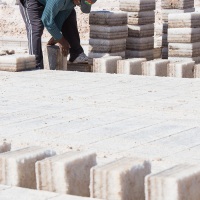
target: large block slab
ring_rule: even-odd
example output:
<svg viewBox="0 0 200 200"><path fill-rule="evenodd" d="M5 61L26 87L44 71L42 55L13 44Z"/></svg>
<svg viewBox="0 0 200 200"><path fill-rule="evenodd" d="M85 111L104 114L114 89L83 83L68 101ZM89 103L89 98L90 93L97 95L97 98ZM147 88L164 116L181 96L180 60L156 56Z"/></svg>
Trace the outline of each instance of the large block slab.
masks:
<svg viewBox="0 0 200 200"><path fill-rule="evenodd" d="M90 169L96 165L96 154L92 152L70 152L64 154L45 159L46 160L38 161L36 165L37 189L41 190L45 190L54 192L75 195L89 197L90 193L89 191L90 175Z"/></svg>
<svg viewBox="0 0 200 200"><path fill-rule="evenodd" d="M44 69L49 70L65 70L66 72L67 68L67 57L63 56L61 52L60 53L60 49L59 46L54 45L52 46L46 46L46 48L44 52Z"/></svg>
<svg viewBox="0 0 200 200"><path fill-rule="evenodd" d="M154 24L148 24L146 25L128 25L128 36L131 37L150 37L154 36Z"/></svg>
<svg viewBox="0 0 200 200"><path fill-rule="evenodd" d="M183 62L169 63L168 68L168 76L172 77L183 78L194 78L194 68L195 62L193 61L181 61Z"/></svg>
<svg viewBox="0 0 200 200"><path fill-rule="evenodd" d="M168 30L168 42L171 43L189 43L200 42L200 28L171 28L169 29Z"/></svg>
<svg viewBox="0 0 200 200"><path fill-rule="evenodd" d="M200 166L196 165L191 165L183 164L174 167L165 171L147 176L145 182L145 192L146 200L179 200L187 199L188 200L199 200L200 198L200 189L199 191L200 183Z"/></svg>
<svg viewBox="0 0 200 200"><path fill-rule="evenodd" d="M117 63L117 73L120 74L127 74L138 75L142 75L142 62L144 62L147 60L144 58L133 58L135 59L119 60Z"/></svg>
<svg viewBox="0 0 200 200"><path fill-rule="evenodd" d="M116 52L125 51L126 47L126 39L114 39L110 40L106 39L89 39L89 50L90 52L99 53L114 53Z"/></svg>
<svg viewBox="0 0 200 200"><path fill-rule="evenodd" d="M128 37L126 43L126 49L131 50L146 50L153 49L154 47L154 37L137 38L132 37Z"/></svg>
<svg viewBox="0 0 200 200"><path fill-rule="evenodd" d="M103 11L93 11L90 13L89 20L89 24L96 25L104 25L115 26L126 25L127 23L127 13L123 12L119 12Z"/></svg>
<svg viewBox="0 0 200 200"><path fill-rule="evenodd" d="M194 0L162 0L161 3L161 7L164 9L178 9L193 8L194 6Z"/></svg>
<svg viewBox="0 0 200 200"><path fill-rule="evenodd" d="M168 17L168 24L169 28L200 28L199 19L200 21L200 13L177 13L175 14L169 14Z"/></svg>
<svg viewBox="0 0 200 200"><path fill-rule="evenodd" d="M169 62L168 60L158 59L156 60L149 61L147 62L143 62L142 65L142 74L146 76L167 76L167 69Z"/></svg>
<svg viewBox="0 0 200 200"><path fill-rule="evenodd" d="M35 57L34 55L20 54L14 54L12 55L8 55L0 56L0 71L7 71L14 72L26 70L35 69L36 67L36 62Z"/></svg>
<svg viewBox="0 0 200 200"><path fill-rule="evenodd" d="M155 10L155 6L156 6L155 0L133 0L135 1L131 0L120 0L120 10L124 11L133 12L144 11L151 10Z"/></svg>
<svg viewBox="0 0 200 200"><path fill-rule="evenodd" d="M0 154L0 184L2 184L21 187L35 189L36 187L35 166L36 162L45 158L48 157L55 155L54 151L39 147L28 147L30 148L21 149L16 151L12 151Z"/></svg>
<svg viewBox="0 0 200 200"><path fill-rule="evenodd" d="M122 59L122 57L118 56L107 56L109 57L96 58L94 59L93 64L93 72L98 73L117 73L117 61Z"/></svg>
<svg viewBox="0 0 200 200"><path fill-rule="evenodd" d="M128 158L123 158L114 162L101 166L97 166L91 169L91 176L90 189L91 197L112 200L112 199L117 200L138 199L143 200L145 199L144 190L144 180L145 176L151 172L151 164L147 161L138 159Z"/></svg>
<svg viewBox="0 0 200 200"><path fill-rule="evenodd" d="M103 39L117 39L124 38L128 37L128 27L126 25L118 26L112 26L96 25L90 25L90 38Z"/></svg>

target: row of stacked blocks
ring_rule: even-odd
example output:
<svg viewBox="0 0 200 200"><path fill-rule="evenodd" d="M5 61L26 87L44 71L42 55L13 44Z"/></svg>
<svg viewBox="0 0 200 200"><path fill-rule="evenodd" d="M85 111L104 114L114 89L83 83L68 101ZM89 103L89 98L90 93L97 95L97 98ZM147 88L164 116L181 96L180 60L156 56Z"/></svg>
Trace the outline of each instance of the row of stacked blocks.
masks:
<svg viewBox="0 0 200 200"><path fill-rule="evenodd" d="M163 32L161 46L162 44L162 58L164 59L168 59L168 55L169 51L168 46L168 18L170 14L176 14L180 13L180 14L193 12L195 11L194 4L194 0L161 0L161 9L162 17L163 29L162 27ZM175 18L176 20L176 17Z"/></svg>
<svg viewBox="0 0 200 200"><path fill-rule="evenodd" d="M83 197L89 197L97 199L118 200L174 200L181 200L185 199L192 200L200 200L200 165L195 165L181 164L164 171L155 174L151 174L151 163L146 160L138 158L122 158L105 164L97 165L96 158L96 154L91 152L68 152L57 156L54 151L40 147L30 147L14 151L10 151L11 144L0 145L0 184L41 190L46 191L55 192L61 194L72 194L71 199L88 199ZM23 189L14 188L7 192L3 192L9 200L9 195L13 197L12 190L15 194ZM67 200L71 198L67 196L57 196L56 200ZM34 193L32 190L24 191L25 195ZM0 197L1 195L1 188L6 187L0 185ZM54 195L49 193L49 196Z"/></svg>

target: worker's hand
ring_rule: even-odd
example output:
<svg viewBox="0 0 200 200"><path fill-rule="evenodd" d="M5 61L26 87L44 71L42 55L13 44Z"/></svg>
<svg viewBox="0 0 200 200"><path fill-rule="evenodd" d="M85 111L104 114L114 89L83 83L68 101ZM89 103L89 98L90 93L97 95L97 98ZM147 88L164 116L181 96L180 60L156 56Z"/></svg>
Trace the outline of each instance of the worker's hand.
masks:
<svg viewBox="0 0 200 200"><path fill-rule="evenodd" d="M46 44L51 46L56 44L57 42L53 37L47 42L48 43Z"/></svg>
<svg viewBox="0 0 200 200"><path fill-rule="evenodd" d="M70 47L68 42L63 36L61 39L57 41L59 45L60 49L61 52L63 56L67 56L69 51L69 47Z"/></svg>
<svg viewBox="0 0 200 200"><path fill-rule="evenodd" d="M76 5L80 5L81 4L81 0L73 0L74 4Z"/></svg>

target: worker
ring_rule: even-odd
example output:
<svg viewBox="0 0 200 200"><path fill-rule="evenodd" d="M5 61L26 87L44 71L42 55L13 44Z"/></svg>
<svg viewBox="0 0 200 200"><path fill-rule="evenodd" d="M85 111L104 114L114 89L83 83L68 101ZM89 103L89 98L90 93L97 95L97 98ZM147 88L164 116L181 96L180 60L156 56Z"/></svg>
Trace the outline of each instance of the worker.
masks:
<svg viewBox="0 0 200 200"><path fill-rule="evenodd" d="M76 5L81 7L80 8L83 13L90 13L91 7L97 0L20 0L20 11L26 26L28 41L29 53L36 56L36 69L44 69L43 60L41 40L44 28L45 27L52 36L47 45L53 45L57 42L63 55L67 57L68 51L70 55L69 62L74 63L88 63L88 57L86 56L80 43L80 38L77 25L76 12L74 8Z"/></svg>

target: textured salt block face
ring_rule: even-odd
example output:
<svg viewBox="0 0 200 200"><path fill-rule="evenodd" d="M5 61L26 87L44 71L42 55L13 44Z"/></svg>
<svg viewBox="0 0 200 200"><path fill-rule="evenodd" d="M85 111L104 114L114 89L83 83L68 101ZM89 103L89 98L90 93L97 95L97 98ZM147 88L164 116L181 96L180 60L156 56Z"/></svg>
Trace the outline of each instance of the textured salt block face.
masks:
<svg viewBox="0 0 200 200"><path fill-rule="evenodd" d="M161 7L164 9L181 9L190 8L194 7L194 0L162 0L161 3Z"/></svg>
<svg viewBox="0 0 200 200"><path fill-rule="evenodd" d="M102 25L117 26L126 25L127 23L127 13L123 12L119 12L103 11L93 11L90 13L89 20L89 24L96 25Z"/></svg>
<svg viewBox="0 0 200 200"><path fill-rule="evenodd" d="M169 62L170 61L166 60L158 59L159 60L154 60L142 63L142 74L146 76L167 76L167 69Z"/></svg>
<svg viewBox="0 0 200 200"><path fill-rule="evenodd" d="M161 48L154 48L156 49L146 50L139 51L137 50L126 50L126 58L146 58L148 60L152 60L156 58L160 58L161 56Z"/></svg>
<svg viewBox="0 0 200 200"><path fill-rule="evenodd" d="M136 200L134 199L141 200L145 200L144 189L144 180L145 176L151 172L151 166L149 162L144 160L129 158L124 158L105 165L95 167L91 169L91 174L90 189L91 197L96 198L100 198L110 200Z"/></svg>
<svg viewBox="0 0 200 200"><path fill-rule="evenodd" d="M126 47L126 39L115 39L111 40L103 39L89 39L89 50L90 52L101 53L113 53L118 52L125 51Z"/></svg>
<svg viewBox="0 0 200 200"><path fill-rule="evenodd" d="M100 58L95 58L93 62L93 72L100 73L117 73L117 62L118 60L122 60L122 57L118 56L110 56L106 57Z"/></svg>
<svg viewBox="0 0 200 200"><path fill-rule="evenodd" d="M90 25L90 38L101 39L117 39L124 38L128 37L128 27L126 25L118 26L114 26L108 27L110 26L96 25Z"/></svg>
<svg viewBox="0 0 200 200"><path fill-rule="evenodd" d="M200 42L200 28L171 28L169 29L168 30L168 42L171 43L189 43Z"/></svg>
<svg viewBox="0 0 200 200"><path fill-rule="evenodd" d="M198 64L194 66L194 78L200 78L200 65Z"/></svg>
<svg viewBox="0 0 200 200"><path fill-rule="evenodd" d="M131 50L146 50L153 49L154 47L154 39L153 37L137 38L129 37L128 39L127 37L126 48L126 49Z"/></svg>
<svg viewBox="0 0 200 200"><path fill-rule="evenodd" d="M200 166L198 165L190 165L182 164L184 165L179 165L165 171L161 172L157 174L153 174L146 177L145 184L145 192L146 200L179 200L199 200L200 198L200 189L199 191L200 183Z"/></svg>
<svg viewBox="0 0 200 200"><path fill-rule="evenodd" d="M155 10L156 5L155 0L133 0L135 1L131 0L120 0L120 10L124 11L133 12L144 11L151 10Z"/></svg>
<svg viewBox="0 0 200 200"><path fill-rule="evenodd" d="M200 63L200 57L193 57L189 58L188 56L188 58L184 57L168 57L168 60L173 63L176 62L186 62L195 61L196 64Z"/></svg>
<svg viewBox="0 0 200 200"><path fill-rule="evenodd" d="M133 58L135 59L119 60L117 63L117 73L120 74L129 74L138 75L142 75L142 62L144 62L147 60L144 58Z"/></svg>
<svg viewBox="0 0 200 200"><path fill-rule="evenodd" d="M149 37L154 36L154 24L148 24L146 25L128 25L128 36L131 37Z"/></svg>
<svg viewBox="0 0 200 200"><path fill-rule="evenodd" d="M19 54L16 54L12 55L0 56L0 71L9 71L13 72L25 70L32 69L34 69L36 66L35 56L33 55Z"/></svg>
<svg viewBox="0 0 200 200"><path fill-rule="evenodd" d="M194 78L194 68L195 62L193 61L187 61L189 62L184 62L170 63L168 66L168 76L172 77L183 78Z"/></svg>
<svg viewBox="0 0 200 200"><path fill-rule="evenodd" d="M54 45L52 46L47 46L44 52L44 69L51 70L67 70L67 57L64 57L60 51L60 48L58 46Z"/></svg>
<svg viewBox="0 0 200 200"><path fill-rule="evenodd" d="M64 154L49 158L42 161L36 162L37 189L42 190L50 191L60 193L75 195L89 197L90 169L96 165L96 154L91 152L70 152Z"/></svg>
<svg viewBox="0 0 200 200"><path fill-rule="evenodd" d="M183 13L181 14L177 13L175 14L169 14L168 17L168 22L169 28L200 28L199 19L200 21L200 13Z"/></svg>
<svg viewBox="0 0 200 200"><path fill-rule="evenodd" d="M17 186L26 188L30 188L35 189L36 187L35 166L36 161L41 160L45 158L56 154L53 152L54 151L39 147L30 147L28 148L22 149L15 151L8 152L0 154L0 167L1 171L0 176L0 184L4 184L13 186Z"/></svg>

